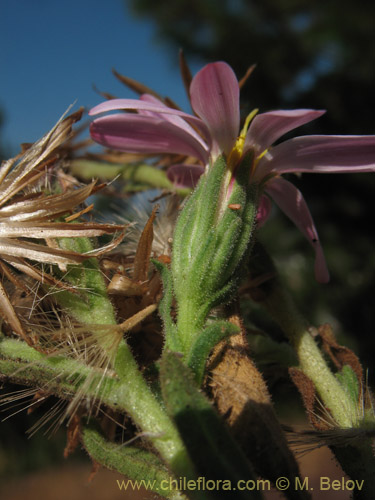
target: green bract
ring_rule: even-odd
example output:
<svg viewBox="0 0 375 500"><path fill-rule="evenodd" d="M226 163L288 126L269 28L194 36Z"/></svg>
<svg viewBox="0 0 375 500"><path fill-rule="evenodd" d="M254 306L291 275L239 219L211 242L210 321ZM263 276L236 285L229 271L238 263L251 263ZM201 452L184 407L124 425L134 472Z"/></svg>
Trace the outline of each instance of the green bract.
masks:
<svg viewBox="0 0 375 500"><path fill-rule="evenodd" d="M216 328L214 321L207 322L209 313L213 308L223 304L229 300L234 289L239 267L250 246L250 239L254 226L257 209L257 185L248 182L253 156L250 152L236 168L234 173L229 170L224 156L220 156L201 178L197 187L185 204L177 221L174 235L171 273L166 268L162 271L165 293L161 309L166 329L166 344L169 348L183 353L186 361L194 370L199 380L203 374L203 366L212 347L223 338L238 331L235 327L222 321ZM176 300L177 306L177 319L175 324L171 319L170 312L173 295Z"/></svg>

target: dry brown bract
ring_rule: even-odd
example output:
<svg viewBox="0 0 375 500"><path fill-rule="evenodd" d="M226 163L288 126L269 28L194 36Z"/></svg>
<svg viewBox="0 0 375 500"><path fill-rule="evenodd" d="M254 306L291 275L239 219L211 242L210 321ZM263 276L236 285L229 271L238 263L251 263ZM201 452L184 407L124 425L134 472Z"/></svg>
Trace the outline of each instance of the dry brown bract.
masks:
<svg viewBox="0 0 375 500"><path fill-rule="evenodd" d="M86 258L99 255L114 248L121 240L123 236L124 226L84 222L71 224L71 222L85 212L85 208L72 216L73 210L98 189L94 182L81 188L67 187L60 194L46 194L42 188L43 184L48 187L48 181L51 176L51 169L61 164L61 153L60 146L72 135L72 125L81 118L82 110L61 119L45 136L15 157L3 162L0 169L0 268L3 278L0 284L0 313L15 333L31 345L32 341L27 336L15 311L4 286L4 277L17 286L25 288L23 281L12 269L16 269L40 282L64 287L68 286L28 261L46 264L54 264L63 269L69 264L79 264ZM59 248L56 238L92 237L120 232L120 236L116 238L107 246L87 254L81 254ZM58 217L64 221L55 222Z"/></svg>

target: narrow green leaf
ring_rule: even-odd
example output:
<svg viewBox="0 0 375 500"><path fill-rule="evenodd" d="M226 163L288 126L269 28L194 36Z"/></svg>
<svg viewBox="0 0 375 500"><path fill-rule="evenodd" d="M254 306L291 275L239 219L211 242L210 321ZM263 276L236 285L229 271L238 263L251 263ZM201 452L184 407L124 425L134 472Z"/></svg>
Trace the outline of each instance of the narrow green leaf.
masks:
<svg viewBox="0 0 375 500"><path fill-rule="evenodd" d="M177 334L177 328L171 316L171 312L173 297L173 284L171 272L166 265L154 259L152 261L154 265L159 272L161 276L163 284L163 296L159 304L159 312L164 324L164 331L166 344L165 347L176 351L180 351L181 347Z"/></svg>
<svg viewBox="0 0 375 500"><path fill-rule="evenodd" d="M209 232L215 224L218 208L221 186L226 170L226 163L224 157L219 157L217 160L200 179L196 188L185 204L177 221L174 236L174 241L178 243L173 247L173 272L174 276L181 276L184 271L187 267L192 268L191 262L192 258L196 256L202 244L202 236Z"/></svg>
<svg viewBox="0 0 375 500"><path fill-rule="evenodd" d="M195 214L197 206L204 190L206 179L205 175L201 177L195 189L186 201L176 222L176 225L174 230L173 241L179 244L173 244L172 261L172 269L174 276L179 276L184 272L185 268L191 257L191 242L197 229L196 219Z"/></svg>
<svg viewBox="0 0 375 500"><path fill-rule="evenodd" d="M336 373L336 377L348 393L354 404L357 405L359 400L359 385L357 376L349 365L344 365L340 372Z"/></svg>
<svg viewBox="0 0 375 500"><path fill-rule="evenodd" d="M72 285L76 293L72 293L64 290L55 291L54 296L59 303L68 310L70 314L83 324L116 324L114 309L108 296L104 279L96 258L91 258L78 265L69 265L68 270L64 275L64 280ZM94 246L89 238L60 238L58 241L60 248L62 248L80 253L86 253L93 250Z"/></svg>
<svg viewBox="0 0 375 500"><path fill-rule="evenodd" d="M205 186L199 201L199 207L200 209L197 214L199 222L200 233L197 237L199 240L205 232L211 228L215 224L218 214L221 192L223 188L223 184L224 178L227 172L227 165L224 156L219 156L214 164L210 165L206 174L206 179Z"/></svg>
<svg viewBox="0 0 375 500"><path fill-rule="evenodd" d="M214 499L230 498L243 499L252 499L261 498L259 491L243 491L236 489L235 497L232 489L241 480L249 480L255 478L251 467L243 453L230 434L226 426L204 395L200 393L194 380L193 372L181 362L176 353L166 352L163 357L161 363L160 375L162 392L168 413L173 418L200 477L201 475L207 480L212 480L221 485L210 493Z"/></svg>
<svg viewBox="0 0 375 500"><path fill-rule="evenodd" d="M93 426L83 428L82 435L83 444L88 453L93 459L109 469L116 471L130 479L117 480L119 488L123 488L130 492L139 490L142 487L154 492L165 498L182 498L181 494L173 489L173 479L165 466L155 454L133 446L121 445L107 441Z"/></svg>
<svg viewBox="0 0 375 500"><path fill-rule="evenodd" d="M80 178L90 179L99 177L100 179L111 180L119 176L135 185L145 184L148 188L153 187L172 190L174 189L172 182L167 177L165 171L156 168L150 165L144 164L130 164L126 165L94 161L92 160L76 159L71 162L70 170Z"/></svg>
<svg viewBox="0 0 375 500"><path fill-rule="evenodd" d="M203 378L207 359L211 351L220 341L229 336L239 332L239 328L236 326L226 321L216 321L204 329L197 338L193 345L187 358L187 365L192 369L195 374L195 379L199 387L200 386Z"/></svg>

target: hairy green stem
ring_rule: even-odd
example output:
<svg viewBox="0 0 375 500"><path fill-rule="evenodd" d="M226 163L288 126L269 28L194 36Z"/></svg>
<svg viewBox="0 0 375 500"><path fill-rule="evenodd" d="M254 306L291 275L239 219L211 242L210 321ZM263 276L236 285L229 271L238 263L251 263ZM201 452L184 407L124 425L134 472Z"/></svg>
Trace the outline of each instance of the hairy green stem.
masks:
<svg viewBox="0 0 375 500"><path fill-rule="evenodd" d="M178 433L170 419L151 391L145 380L139 371L133 356L125 342L121 343L115 362L115 369L118 377L105 374L73 359L67 359L61 356L47 356L33 349L22 342L12 339L3 338L0 342L0 372L15 382L33 386L47 391L70 400L79 390L83 397L91 398L96 397L104 404L117 411L123 411L130 415L134 421L147 436L166 463L170 466L171 470L180 476L194 476L192 465ZM84 383L89 379L90 383Z"/></svg>
<svg viewBox="0 0 375 500"><path fill-rule="evenodd" d="M80 290L80 297L68 291L61 291L56 294L56 301L62 305L83 325L96 325L91 331L98 344L108 358L110 368L114 370L119 382L113 393L107 395L108 399L116 400L118 407L130 415L134 421L149 438L164 460L172 469L182 475L187 473L191 474L192 467L185 448L174 425L159 403L139 370L138 366L126 342L117 336L122 332L106 330L110 326L116 327L115 313L108 296L105 283L97 260L93 258L83 262L82 266L71 266L66 279L73 285ZM60 246L82 253L92 250L92 243L88 238L68 239L59 240ZM102 396L100 389L96 388L100 399ZM90 382L89 387L94 386Z"/></svg>
<svg viewBox="0 0 375 500"><path fill-rule="evenodd" d="M119 348L116 358L115 365L115 371L121 380L121 384L117 393L119 401L126 401L126 410L137 424L141 427L142 431L149 434L150 439L164 460L177 475L193 477L194 475L193 469L185 447L175 427L151 391L137 367L134 358L126 344L122 343Z"/></svg>
<svg viewBox="0 0 375 500"><path fill-rule="evenodd" d="M318 393L324 404L329 410L340 428L350 428L357 425L358 413L349 394L332 372L329 367L314 339L309 331L307 322L303 319L290 296L278 285L274 285L272 293L267 296L265 303L268 310L275 319L288 337L296 352L301 370L311 379Z"/></svg>
<svg viewBox="0 0 375 500"><path fill-rule="evenodd" d="M251 263L251 270L255 276L270 273L276 275L269 280L260 288L264 291L264 296L261 302L288 337L296 352L301 370L312 381L321 400L331 413L338 427L343 428L356 427L359 418L358 410L349 393L332 372L309 330L309 324L302 316L291 297L285 289L277 276L275 267L262 246L257 244Z"/></svg>

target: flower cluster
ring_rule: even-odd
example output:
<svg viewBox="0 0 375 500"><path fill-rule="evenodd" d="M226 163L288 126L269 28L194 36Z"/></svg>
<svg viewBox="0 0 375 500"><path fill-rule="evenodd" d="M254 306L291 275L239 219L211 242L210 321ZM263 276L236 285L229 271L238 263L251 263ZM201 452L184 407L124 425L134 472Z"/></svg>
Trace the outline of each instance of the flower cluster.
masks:
<svg viewBox="0 0 375 500"><path fill-rule="evenodd" d="M375 171L374 152L375 136L334 136L314 135L297 137L271 147L284 134L321 116L325 111L306 109L272 111L259 114L255 111L249 115L244 127L240 132L239 84L231 67L222 61L207 65L196 74L191 83L190 90L191 103L195 116L170 108L154 97L147 94L142 95L139 100L125 99L116 99L105 102L93 108L89 114L93 115L114 110L132 110L138 113L122 113L96 118L91 125L91 135L94 140L108 147L128 152L167 153L177 153L196 158L200 164L178 164L169 168L168 175L176 184L194 185L199 177L221 153L227 157L229 166L234 172L239 160L250 150L255 154L249 182L261 183L266 194L270 196L296 225L314 248L316 256L315 270L317 281L328 282L329 276L318 234L308 207L300 191L291 183L280 176L285 173L309 172L314 173L341 173ZM264 196L261 200L261 218L267 215L269 204Z"/></svg>
<svg viewBox="0 0 375 500"><path fill-rule="evenodd" d="M324 111L305 109L264 112L252 111L241 126L239 84L233 70L224 62L205 65L190 82L190 98L194 114L186 114L141 85L130 83L141 95L140 99L115 99L95 107L90 114L119 111L93 120L90 133L97 142L126 153L88 154L66 161L78 145L66 142L73 137L72 125L81 117L81 111L61 119L43 138L0 166L0 319L4 319L0 334L0 379L25 385L28 389L0 396L0 403L14 409L26 397L28 412L51 396L59 399L30 431L58 418L48 429L55 429L67 418L66 457L81 443L95 463L104 465L136 481L142 478L166 498L208 498L203 490L191 495L185 484L162 488L171 478L204 479L226 478L229 485L244 477L254 482L258 476L275 485L277 476L291 481L300 476L298 465L274 411L265 380L250 356L254 350L261 364L270 363L282 374L287 370L301 394L310 422L317 429L300 435L314 446L328 445L353 481L361 471L361 492L367 499L374 490L375 459L372 440L375 432L374 398L363 377L365 373L355 353L338 343L329 324L316 328L299 312L266 250L252 235L267 218L272 198L304 234L315 250L315 275L320 282L328 281L328 271L314 222L301 193L282 174L293 172L365 172L374 170L374 136L302 136L279 143L282 135L321 116ZM86 166L86 179L98 175L132 180L125 188L134 192L152 186L177 191L165 220L158 215L159 205L155 205L141 232L124 235L125 227L140 225L139 217L131 217L127 226L95 222L87 216L95 204L85 205L85 200L100 190L104 197L117 196L116 183L79 186L78 179ZM257 314L265 314L277 324L290 343L253 330L250 298L257 302ZM144 158L158 154L157 164L166 170L128 158L134 153ZM163 247L155 245L156 220L163 225ZM136 212L140 207L138 195L125 200ZM123 246L108 255L122 240Z"/></svg>

